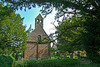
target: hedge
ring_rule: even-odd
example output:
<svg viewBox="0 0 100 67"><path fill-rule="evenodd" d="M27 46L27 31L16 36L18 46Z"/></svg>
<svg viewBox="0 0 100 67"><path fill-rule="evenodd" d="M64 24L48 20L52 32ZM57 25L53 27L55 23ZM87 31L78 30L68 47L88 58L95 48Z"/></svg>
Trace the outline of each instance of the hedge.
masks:
<svg viewBox="0 0 100 67"><path fill-rule="evenodd" d="M0 55L0 67L12 67L13 61L13 60L10 56Z"/></svg>
<svg viewBox="0 0 100 67"><path fill-rule="evenodd" d="M16 67L74 67L78 65L79 63L80 65L80 60L78 59L54 59L52 60L28 60L20 61L16 61L15 65L13 66Z"/></svg>

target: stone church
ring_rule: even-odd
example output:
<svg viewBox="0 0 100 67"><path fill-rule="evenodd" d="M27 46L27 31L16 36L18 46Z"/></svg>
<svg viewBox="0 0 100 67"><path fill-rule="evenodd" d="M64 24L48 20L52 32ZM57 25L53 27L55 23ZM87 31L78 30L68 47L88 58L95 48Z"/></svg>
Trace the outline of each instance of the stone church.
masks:
<svg viewBox="0 0 100 67"><path fill-rule="evenodd" d="M48 35L46 33L43 28L43 17L39 14L35 19L35 29L33 30L32 31L29 35L27 41L26 50L24 52L24 60L32 60L32 59L36 60L45 59L49 59L50 57L50 51L49 53L50 43L48 42L49 38Z"/></svg>

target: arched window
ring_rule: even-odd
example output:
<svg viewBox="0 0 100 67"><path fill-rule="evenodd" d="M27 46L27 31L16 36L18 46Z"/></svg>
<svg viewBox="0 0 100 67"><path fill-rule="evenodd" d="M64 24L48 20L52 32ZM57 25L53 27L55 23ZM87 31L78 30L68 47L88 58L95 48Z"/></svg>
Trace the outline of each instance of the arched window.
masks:
<svg viewBox="0 0 100 67"><path fill-rule="evenodd" d="M41 19L40 22L41 23L44 21Z"/></svg>
<svg viewBox="0 0 100 67"><path fill-rule="evenodd" d="M39 23L39 19L37 19L37 23Z"/></svg>
<svg viewBox="0 0 100 67"><path fill-rule="evenodd" d="M39 34L38 36L38 40L40 43L41 39L41 36Z"/></svg>

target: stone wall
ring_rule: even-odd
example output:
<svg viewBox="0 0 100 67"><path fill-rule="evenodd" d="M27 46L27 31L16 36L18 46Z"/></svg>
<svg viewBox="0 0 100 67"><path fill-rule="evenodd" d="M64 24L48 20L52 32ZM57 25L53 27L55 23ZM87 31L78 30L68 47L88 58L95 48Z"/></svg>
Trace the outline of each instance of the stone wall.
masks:
<svg viewBox="0 0 100 67"><path fill-rule="evenodd" d="M36 61L37 55L37 45L34 45L34 43L28 43L26 46L27 48L24 53L24 60L30 60L35 59ZM48 50L49 48L49 44L38 44L38 60L43 59L48 59L50 56L50 52Z"/></svg>
<svg viewBox="0 0 100 67"><path fill-rule="evenodd" d="M26 48L26 50L24 52L24 59L27 60L32 59L36 59L36 45L33 45L33 43L27 43Z"/></svg>

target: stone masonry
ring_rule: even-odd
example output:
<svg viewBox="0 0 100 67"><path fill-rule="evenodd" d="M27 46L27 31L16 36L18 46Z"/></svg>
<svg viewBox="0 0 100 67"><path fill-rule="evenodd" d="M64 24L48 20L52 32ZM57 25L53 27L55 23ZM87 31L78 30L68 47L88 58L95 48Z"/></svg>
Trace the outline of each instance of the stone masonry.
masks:
<svg viewBox="0 0 100 67"><path fill-rule="evenodd" d="M40 40L41 41L47 39L49 39L48 35L46 33L43 28L43 19L41 15L39 14L35 19L35 29L29 34L27 42L26 49L24 52L24 60L32 60L32 59L36 60L45 59L49 59L50 57L50 52L48 51L50 47L50 43L46 43L38 44L36 43Z"/></svg>

